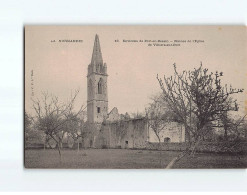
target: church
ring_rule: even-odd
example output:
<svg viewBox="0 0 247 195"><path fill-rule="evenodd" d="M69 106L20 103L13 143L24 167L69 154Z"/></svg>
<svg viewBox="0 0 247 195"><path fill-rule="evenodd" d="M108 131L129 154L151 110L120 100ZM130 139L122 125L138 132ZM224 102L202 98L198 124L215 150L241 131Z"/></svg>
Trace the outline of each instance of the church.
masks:
<svg viewBox="0 0 247 195"><path fill-rule="evenodd" d="M131 118L127 113L124 115L118 113L118 109L115 107L108 113L108 91L107 80L108 76L107 71L107 64L103 60L99 37L96 33L95 37L91 62L88 66L87 83L87 121L90 127L87 131L87 135L84 139L84 147L103 148L146 148L147 142L157 142L156 136L149 127L145 117L139 118ZM168 127L161 132L161 137L164 142L185 142L184 128L180 125L172 122Z"/></svg>

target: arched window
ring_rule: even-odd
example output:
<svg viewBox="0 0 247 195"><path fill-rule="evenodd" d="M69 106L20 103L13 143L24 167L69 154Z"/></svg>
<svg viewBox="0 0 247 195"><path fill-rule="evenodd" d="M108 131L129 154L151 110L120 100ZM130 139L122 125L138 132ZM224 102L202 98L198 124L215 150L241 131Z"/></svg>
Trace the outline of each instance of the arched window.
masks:
<svg viewBox="0 0 247 195"><path fill-rule="evenodd" d="M99 72L99 64L97 64L96 67L96 72Z"/></svg>
<svg viewBox="0 0 247 195"><path fill-rule="evenodd" d="M93 94L93 86L92 81L90 78L88 88L88 92L89 98L92 98Z"/></svg>
<svg viewBox="0 0 247 195"><path fill-rule="evenodd" d="M101 77L98 83L98 94L102 94L103 92L103 81Z"/></svg>

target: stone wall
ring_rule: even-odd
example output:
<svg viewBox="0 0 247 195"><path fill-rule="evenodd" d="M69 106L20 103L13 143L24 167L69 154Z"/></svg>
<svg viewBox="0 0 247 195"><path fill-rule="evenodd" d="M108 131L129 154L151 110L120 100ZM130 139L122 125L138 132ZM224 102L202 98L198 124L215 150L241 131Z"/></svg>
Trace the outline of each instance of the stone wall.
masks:
<svg viewBox="0 0 247 195"><path fill-rule="evenodd" d="M153 130L148 128L147 121L143 117L138 119L129 119L114 121L106 121L102 124L100 129L94 141L94 147L99 148L141 148L145 149L148 142L158 142L158 140L155 140L156 136L153 132ZM174 122L172 122L167 125L165 130L161 133L161 137L162 143L168 136L171 142L185 142L185 133L183 126Z"/></svg>
<svg viewBox="0 0 247 195"><path fill-rule="evenodd" d="M119 121L120 120L120 116L118 112L118 110L115 106L108 115L107 119L106 120L110 122Z"/></svg>
<svg viewBox="0 0 247 195"><path fill-rule="evenodd" d="M145 119L141 118L142 119L119 120L121 121L113 122L107 122L102 124L101 128L97 137L95 141L95 147L98 148L145 148L148 138L148 132L147 123Z"/></svg>
<svg viewBox="0 0 247 195"><path fill-rule="evenodd" d="M160 132L160 136L161 142L185 142L185 129L183 125L176 122L168 122L170 123L166 123L165 128ZM158 139L154 132L150 126L149 133L149 142L158 142ZM168 140L170 141L167 141Z"/></svg>

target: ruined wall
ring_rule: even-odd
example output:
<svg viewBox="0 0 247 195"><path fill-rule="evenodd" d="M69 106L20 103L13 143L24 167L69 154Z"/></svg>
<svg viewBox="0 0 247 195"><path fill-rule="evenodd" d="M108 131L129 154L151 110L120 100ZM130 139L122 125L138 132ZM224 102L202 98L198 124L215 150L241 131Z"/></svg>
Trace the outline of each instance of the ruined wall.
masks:
<svg viewBox="0 0 247 195"><path fill-rule="evenodd" d="M98 123L91 123L90 125L89 123L84 131L84 134L82 140L82 147L85 148L96 148L97 144L96 139L98 137L102 124Z"/></svg>
<svg viewBox="0 0 247 195"><path fill-rule="evenodd" d="M164 129L160 132L160 136L161 142L185 142L185 131L184 126L176 122L171 122L167 123ZM154 132L150 127L149 129L149 142L158 142L158 139ZM165 141L168 140L169 137L169 141Z"/></svg>
<svg viewBox="0 0 247 195"><path fill-rule="evenodd" d="M108 115L107 120L107 121L111 122L118 121L120 120L120 116L118 112L118 110L115 106Z"/></svg>
<svg viewBox="0 0 247 195"><path fill-rule="evenodd" d="M148 132L147 123L145 119L131 119L129 120L123 120L115 122L107 122L103 124L102 125L98 135L96 139L96 147L99 148L145 148L148 138Z"/></svg>

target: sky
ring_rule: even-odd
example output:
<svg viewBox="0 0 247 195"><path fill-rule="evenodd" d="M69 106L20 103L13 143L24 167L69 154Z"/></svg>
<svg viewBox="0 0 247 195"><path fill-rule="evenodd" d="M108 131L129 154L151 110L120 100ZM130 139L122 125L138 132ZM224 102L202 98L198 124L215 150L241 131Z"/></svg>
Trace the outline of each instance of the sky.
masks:
<svg viewBox="0 0 247 195"><path fill-rule="evenodd" d="M95 34L99 35L100 44L104 63L107 63L108 73L108 90L109 112L113 107L117 107L120 113L131 113L142 112L150 101L150 96L162 92L156 77L157 73L160 77L173 75L173 64L176 63L178 71L189 70L199 67L200 63L211 71L221 71L225 74L221 82L229 84L237 88L244 88L245 92L236 96L240 104L240 112L247 113L247 95L246 91L247 71L246 27L242 26L136 26L25 26L25 108L27 112L32 113L32 104L31 99L41 98L42 91L58 96L61 101L68 99L75 89L79 89L80 92L77 98L76 108L86 104L87 98L87 67L91 61ZM180 46L154 46L155 43L162 44L173 44L176 40L180 41ZM59 40L83 40L80 42L59 42ZM166 42L157 42L159 39ZM199 42L194 42L194 40L202 40ZM155 42L144 42L147 41L157 41Z"/></svg>

